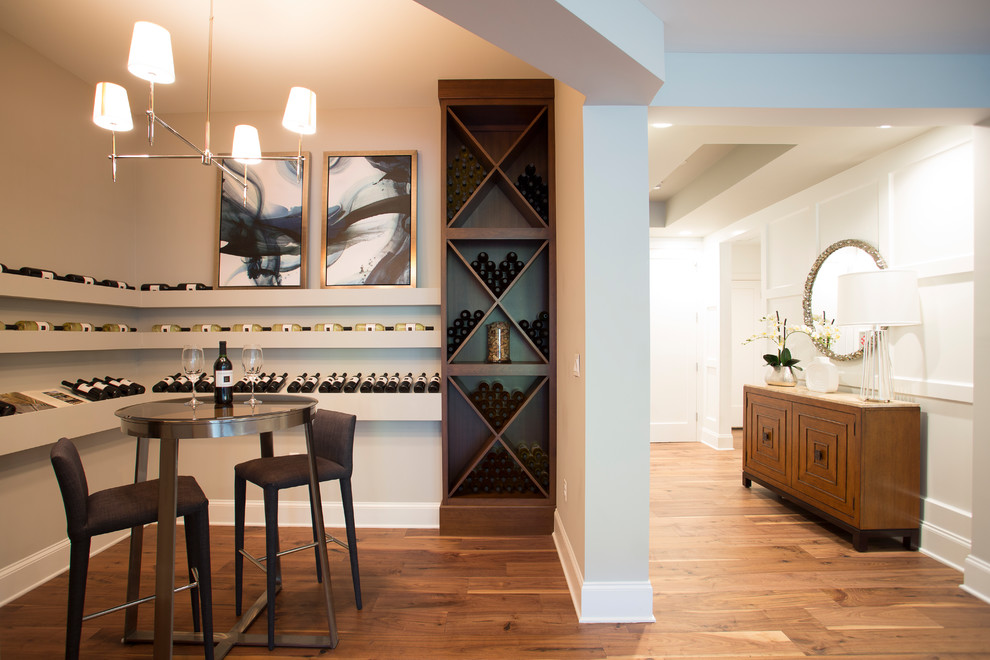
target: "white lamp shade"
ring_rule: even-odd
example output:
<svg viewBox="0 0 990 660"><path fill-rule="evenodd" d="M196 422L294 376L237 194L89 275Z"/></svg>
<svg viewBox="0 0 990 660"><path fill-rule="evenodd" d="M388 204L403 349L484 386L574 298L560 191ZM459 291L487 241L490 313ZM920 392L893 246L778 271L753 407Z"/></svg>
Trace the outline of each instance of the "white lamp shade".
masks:
<svg viewBox="0 0 990 660"><path fill-rule="evenodd" d="M128 70L137 77L153 83L173 83L175 78L170 35L167 30L155 24L143 21L135 22L130 49L128 64Z"/></svg>
<svg viewBox="0 0 990 660"><path fill-rule="evenodd" d="M285 128L296 133L309 135L316 133L316 93L304 87L292 87L287 102L282 123Z"/></svg>
<svg viewBox="0 0 990 660"><path fill-rule="evenodd" d="M920 307L916 272L884 269L870 272L849 273L838 277L836 323L840 325L878 325L885 326L912 325L920 323Z"/></svg>
<svg viewBox="0 0 990 660"><path fill-rule="evenodd" d="M94 123L103 128L114 131L128 131L133 128L133 124L126 89L119 85L108 82L99 82L96 87L93 116Z"/></svg>
<svg viewBox="0 0 990 660"><path fill-rule="evenodd" d="M261 152L259 136L256 128L250 125L237 125L234 132L232 152L232 158L238 162L247 165L252 165L260 163L262 154Z"/></svg>

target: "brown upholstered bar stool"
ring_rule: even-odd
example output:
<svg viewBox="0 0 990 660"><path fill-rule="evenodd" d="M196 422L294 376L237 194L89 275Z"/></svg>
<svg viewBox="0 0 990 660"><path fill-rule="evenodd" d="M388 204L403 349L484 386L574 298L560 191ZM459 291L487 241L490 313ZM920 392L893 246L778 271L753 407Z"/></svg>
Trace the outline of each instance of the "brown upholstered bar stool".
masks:
<svg viewBox="0 0 990 660"><path fill-rule="evenodd" d="M244 556L266 571L268 630L268 646L271 651L274 647L274 605L277 586L281 584L279 556L314 546L323 530L318 530L313 516L313 533L314 543L290 549L280 553L278 533L278 490L309 484L308 456L302 454L297 455L265 456L237 464L235 469L235 606L237 615L241 615L243 562ZM348 549L357 610L362 608L351 486L354 435L356 416L333 411L318 410L313 421L313 435L319 481L339 480L345 521L347 545L330 536L326 537ZM244 550L244 533L247 481L263 489L266 535L266 556L257 560ZM319 558L319 546L315 546L317 581L322 580Z"/></svg>
<svg viewBox="0 0 990 660"><path fill-rule="evenodd" d="M74 443L63 437L51 449L51 460L61 492L66 513L68 537L70 541L70 560L65 652L66 659L78 659L83 621L136 604L130 603L85 616L83 612L91 542L92 536L141 526L158 521L158 480L137 482L90 493L82 462ZM190 574L194 629L199 632L201 617L205 656L209 660L214 657L209 539L208 500L193 477L179 476L177 515L184 517L186 544Z"/></svg>

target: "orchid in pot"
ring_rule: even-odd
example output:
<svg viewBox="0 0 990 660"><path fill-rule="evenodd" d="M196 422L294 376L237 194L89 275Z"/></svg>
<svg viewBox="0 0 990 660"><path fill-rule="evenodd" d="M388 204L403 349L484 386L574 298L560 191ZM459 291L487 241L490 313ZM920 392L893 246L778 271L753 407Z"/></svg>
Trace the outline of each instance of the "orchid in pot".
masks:
<svg viewBox="0 0 990 660"><path fill-rule="evenodd" d="M786 317L782 323L778 312L773 315L765 315L759 319L759 323L763 324L765 329L745 340L743 344L763 339L771 341L777 348L777 352L762 355L766 363L770 368L765 377L767 385L795 386L797 382L792 369L802 370L797 364L800 360L791 356L790 350L786 345L789 338L795 333L811 336L813 329L805 325L794 325L788 326Z"/></svg>

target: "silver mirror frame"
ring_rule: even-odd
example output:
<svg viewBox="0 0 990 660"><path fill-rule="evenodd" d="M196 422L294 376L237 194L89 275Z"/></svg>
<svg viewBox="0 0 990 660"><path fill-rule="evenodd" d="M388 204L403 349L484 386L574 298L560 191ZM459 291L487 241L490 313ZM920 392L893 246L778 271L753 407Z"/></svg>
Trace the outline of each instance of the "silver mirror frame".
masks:
<svg viewBox="0 0 990 660"><path fill-rule="evenodd" d="M846 239L831 244L820 254L814 263L805 282L803 302L804 323L809 326L813 326L812 289L820 269L828 257L838 250L847 247L853 247L861 249L871 256L879 269L886 269L887 265L878 249L864 241L856 239ZM812 341L818 351L829 358L839 361L849 361L861 358L864 350L861 348L855 352L846 354L836 354L819 340L813 339Z"/></svg>

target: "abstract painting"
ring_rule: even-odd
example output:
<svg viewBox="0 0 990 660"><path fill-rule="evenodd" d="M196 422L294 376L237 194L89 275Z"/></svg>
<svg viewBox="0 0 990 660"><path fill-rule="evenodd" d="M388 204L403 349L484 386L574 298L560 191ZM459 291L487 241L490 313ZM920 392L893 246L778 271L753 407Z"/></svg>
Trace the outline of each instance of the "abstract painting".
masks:
<svg viewBox="0 0 990 660"><path fill-rule="evenodd" d="M323 225L322 287L391 286L415 286L417 155L415 151L396 152L325 152L323 161L325 166L324 195L326 214Z"/></svg>
<svg viewBox="0 0 990 660"><path fill-rule="evenodd" d="M219 170L218 244L216 266L218 288L305 287L305 254L310 154L306 153L299 164L294 157L281 160L263 160L257 164L247 166L247 189L243 184L245 166L230 158L220 159L236 176ZM268 156L293 156L297 154L264 154Z"/></svg>

